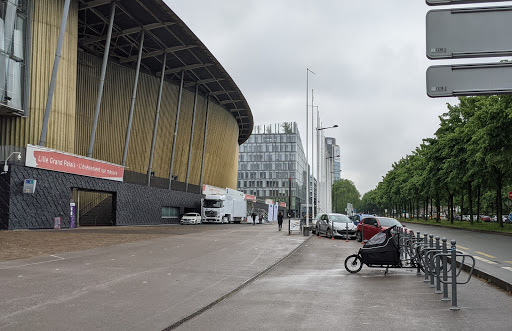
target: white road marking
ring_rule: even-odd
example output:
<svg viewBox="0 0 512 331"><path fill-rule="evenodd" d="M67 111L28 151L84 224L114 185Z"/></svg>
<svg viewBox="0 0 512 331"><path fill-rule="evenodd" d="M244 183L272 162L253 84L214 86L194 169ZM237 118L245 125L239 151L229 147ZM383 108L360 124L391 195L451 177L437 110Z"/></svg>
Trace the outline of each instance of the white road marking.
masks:
<svg viewBox="0 0 512 331"><path fill-rule="evenodd" d="M0 268L0 270L15 268L23 267L28 266L40 264L59 261L66 259L61 257L53 255L50 255L50 256L58 258L58 259L51 260L39 262L32 263L21 265L12 266Z"/></svg>
<svg viewBox="0 0 512 331"><path fill-rule="evenodd" d="M484 253L479 251L475 251L475 253L485 256L489 258L495 258L497 257Z"/></svg>
<svg viewBox="0 0 512 331"><path fill-rule="evenodd" d="M488 260L478 256L474 256L475 259L489 264L499 264L493 261Z"/></svg>
<svg viewBox="0 0 512 331"><path fill-rule="evenodd" d="M512 267L502 267L502 268L507 270L512 271Z"/></svg>

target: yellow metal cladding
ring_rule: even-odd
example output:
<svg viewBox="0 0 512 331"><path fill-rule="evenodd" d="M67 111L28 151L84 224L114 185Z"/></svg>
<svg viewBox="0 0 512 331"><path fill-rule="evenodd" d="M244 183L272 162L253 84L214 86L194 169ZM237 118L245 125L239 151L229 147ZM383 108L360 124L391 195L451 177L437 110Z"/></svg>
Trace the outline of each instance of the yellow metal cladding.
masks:
<svg viewBox="0 0 512 331"><path fill-rule="evenodd" d="M77 50L78 2L72 0L67 24L48 129L46 147L85 156L87 155L98 90L102 59ZM0 117L0 146L13 146L24 148L28 144L39 144L42 125L64 4L65 0L33 0L31 60L29 110L29 118ZM121 165L135 74L134 70L109 61L92 157ZM238 126L236 120L221 106L210 101L210 107L203 183L223 187L236 188L238 157ZM126 165L129 171L146 174L148 169L160 78L141 73L140 75ZM168 178L170 166L178 97L178 86L168 83L164 83L160 117L152 171L156 177ZM194 98L194 91L183 90L174 161L173 174L178 176L179 181L185 182L187 169ZM189 177L189 184L199 185L206 111L206 99L199 95L197 105Z"/></svg>
<svg viewBox="0 0 512 331"><path fill-rule="evenodd" d="M205 157L205 166L203 183L221 187L237 188L237 181L238 159L239 146L237 142L238 138L238 127L235 119L222 108L216 105L211 105L210 109Z"/></svg>
<svg viewBox="0 0 512 331"><path fill-rule="evenodd" d="M132 92L136 71L113 63L108 63L105 85L92 158L121 164ZM211 102L206 146L204 183L222 187L236 188L238 157L238 126L235 119L223 108ZM159 84L159 78L140 73L126 165L128 170L145 174L148 168ZM99 58L80 52L78 56L78 84L75 149L77 154L87 155L96 101L101 62ZM169 173L176 117L178 94L178 86L168 83L164 84L156 144L152 170L156 177L169 178ZM179 181L185 182L186 178L194 101L194 92L183 90L174 157L173 175L177 175ZM189 183L198 185L200 181L201 162L206 111L206 100L200 95L197 103L189 178Z"/></svg>
<svg viewBox="0 0 512 331"><path fill-rule="evenodd" d="M47 100L50 81L65 0L38 0L31 2L33 6L33 18L31 28L32 33L29 108L30 113L28 118L8 117L0 117L0 145L24 147L28 144L39 144L43 118ZM68 152L74 152L75 125L76 83L76 57L77 51L78 1L72 1L71 3L64 41L60 61L48 130L46 146L52 148Z"/></svg>

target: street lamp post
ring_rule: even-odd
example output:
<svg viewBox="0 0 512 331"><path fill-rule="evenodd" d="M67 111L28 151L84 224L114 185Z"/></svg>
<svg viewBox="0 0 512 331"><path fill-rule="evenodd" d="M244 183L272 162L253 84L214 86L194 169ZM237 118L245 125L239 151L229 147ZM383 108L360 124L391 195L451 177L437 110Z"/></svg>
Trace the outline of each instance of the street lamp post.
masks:
<svg viewBox="0 0 512 331"><path fill-rule="evenodd" d="M309 80L309 72L316 74L313 72L308 68L307 69L307 73L306 104L306 166L307 170L306 183L306 225L304 229L304 236L309 236L309 166L308 159L309 155L308 144L308 132L309 124L308 126L309 98L309 88L308 84Z"/></svg>

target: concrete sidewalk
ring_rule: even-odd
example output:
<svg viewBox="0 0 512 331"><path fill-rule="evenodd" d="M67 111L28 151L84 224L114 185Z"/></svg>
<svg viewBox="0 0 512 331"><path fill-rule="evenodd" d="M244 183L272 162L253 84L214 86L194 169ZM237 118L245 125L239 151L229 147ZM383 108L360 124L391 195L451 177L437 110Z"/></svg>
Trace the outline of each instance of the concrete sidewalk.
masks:
<svg viewBox="0 0 512 331"><path fill-rule="evenodd" d="M52 255L29 259L0 262L0 330L25 330L30 329L57 330L162 330L205 307L242 285L295 250L307 238L300 235L288 236L287 232L277 232L277 225L271 226L241 224L237 225L211 225L212 230L107 247Z"/></svg>
<svg viewBox="0 0 512 331"><path fill-rule="evenodd" d="M440 301L441 296L434 293L412 269L394 269L385 277L382 269L364 268L359 274L348 274L343 265L345 257L357 251L362 244L356 242L304 236L296 232L289 236L287 231L277 232L277 226L242 224L238 225L212 225L213 231L185 234L115 246L0 263L0 330L158 330L169 329L190 330L334 330L346 329L388 330L406 327L416 330L474 330L486 328L490 330L509 330L512 323L512 297L504 292L475 279L459 288L459 311L449 311L450 303Z"/></svg>
<svg viewBox="0 0 512 331"><path fill-rule="evenodd" d="M424 276L416 276L416 269L390 269L388 275L384 275L384 269L364 267L358 274L350 274L344 268L344 259L362 246L355 241L335 240L312 237L292 255L250 285L196 317L176 328L178 330L326 330L509 330L512 323L512 296L475 278L465 285L458 286L459 311L450 310L451 302L441 302L442 295L434 293L434 289L423 282Z"/></svg>

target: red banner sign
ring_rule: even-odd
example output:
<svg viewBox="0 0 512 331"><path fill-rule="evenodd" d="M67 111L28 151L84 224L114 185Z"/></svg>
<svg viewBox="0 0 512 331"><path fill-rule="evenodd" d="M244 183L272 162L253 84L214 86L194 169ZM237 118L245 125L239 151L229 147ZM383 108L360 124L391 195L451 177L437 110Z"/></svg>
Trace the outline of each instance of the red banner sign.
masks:
<svg viewBox="0 0 512 331"><path fill-rule="evenodd" d="M124 167L122 166L77 155L67 153L39 146L27 145L27 152L25 166L74 174L105 179L119 181L123 181Z"/></svg>

